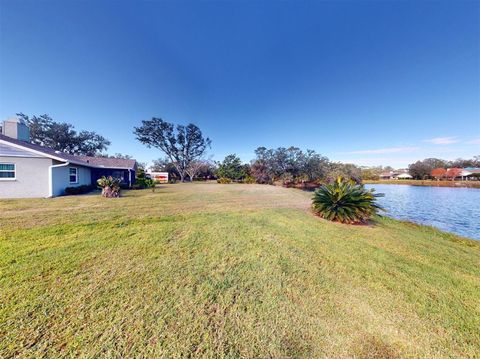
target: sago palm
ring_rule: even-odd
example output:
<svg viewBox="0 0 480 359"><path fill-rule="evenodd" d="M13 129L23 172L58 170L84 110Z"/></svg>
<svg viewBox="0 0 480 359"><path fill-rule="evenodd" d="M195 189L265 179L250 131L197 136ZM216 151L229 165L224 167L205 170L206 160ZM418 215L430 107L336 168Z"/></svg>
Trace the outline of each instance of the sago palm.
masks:
<svg viewBox="0 0 480 359"><path fill-rule="evenodd" d="M367 221L374 215L384 209L376 203L376 198L383 195L374 193L374 190L366 190L363 185L358 184L350 180L346 180L339 176L333 183L323 185L315 191L312 206L315 213L321 217L328 220L351 224L356 223L363 223Z"/></svg>

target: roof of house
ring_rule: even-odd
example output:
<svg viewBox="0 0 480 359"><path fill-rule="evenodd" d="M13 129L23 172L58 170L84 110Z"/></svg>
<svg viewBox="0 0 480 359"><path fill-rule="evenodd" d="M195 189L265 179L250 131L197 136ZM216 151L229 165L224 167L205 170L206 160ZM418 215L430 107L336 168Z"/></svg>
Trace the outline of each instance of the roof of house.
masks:
<svg viewBox="0 0 480 359"><path fill-rule="evenodd" d="M79 157L83 159L88 163L97 167L114 168L120 168L133 169L136 164L136 160L132 159L109 158L101 157L81 156Z"/></svg>
<svg viewBox="0 0 480 359"><path fill-rule="evenodd" d="M464 168L464 170L473 173L471 174L476 174L480 173L480 167L468 167Z"/></svg>
<svg viewBox="0 0 480 359"><path fill-rule="evenodd" d="M136 161L133 159L129 159L109 158L101 157L79 156L65 153L46 147L29 143L0 134L0 140L8 143L16 147L21 147L46 156L53 159L64 162L69 162L73 164L81 165L89 167L100 168L134 169L136 165Z"/></svg>

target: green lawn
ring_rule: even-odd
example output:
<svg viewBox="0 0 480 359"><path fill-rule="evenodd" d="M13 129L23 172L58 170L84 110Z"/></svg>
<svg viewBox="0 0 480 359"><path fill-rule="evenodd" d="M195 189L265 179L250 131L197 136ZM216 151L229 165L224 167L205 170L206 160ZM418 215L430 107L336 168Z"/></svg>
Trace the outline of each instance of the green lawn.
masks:
<svg viewBox="0 0 480 359"><path fill-rule="evenodd" d="M371 226L351 226L327 222L312 215L309 210L311 193L277 187L257 185L180 184L163 186L154 193L148 190L125 192L121 199L106 199L93 195L45 199L0 201L0 357L182 357L379 357L478 357L480 349L480 247L478 243L424 227L383 218Z"/></svg>

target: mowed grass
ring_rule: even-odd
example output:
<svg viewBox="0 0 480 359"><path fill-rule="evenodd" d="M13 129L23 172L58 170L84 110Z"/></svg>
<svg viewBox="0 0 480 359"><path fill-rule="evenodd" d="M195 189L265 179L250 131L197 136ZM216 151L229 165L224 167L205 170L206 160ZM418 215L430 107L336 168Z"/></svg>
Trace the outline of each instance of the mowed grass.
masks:
<svg viewBox="0 0 480 359"><path fill-rule="evenodd" d="M312 215L309 210L311 193L277 187L257 185L179 184L163 186L155 191L128 191L119 199L105 199L95 195L42 199L0 201L0 357L231 357L355 357L359 358L434 357L478 357L480 352L480 246L475 242L429 228L383 218L370 226L351 226L328 222Z"/></svg>

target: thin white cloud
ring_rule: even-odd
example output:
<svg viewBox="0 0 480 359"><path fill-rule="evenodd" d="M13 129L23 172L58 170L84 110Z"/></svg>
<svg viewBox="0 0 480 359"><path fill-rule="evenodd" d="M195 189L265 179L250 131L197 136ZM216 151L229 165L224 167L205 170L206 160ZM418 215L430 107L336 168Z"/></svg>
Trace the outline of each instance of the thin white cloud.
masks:
<svg viewBox="0 0 480 359"><path fill-rule="evenodd" d="M391 148L372 149L347 152L347 154L380 154L399 153L414 152L418 150L420 148L418 147L389 147Z"/></svg>
<svg viewBox="0 0 480 359"><path fill-rule="evenodd" d="M438 145L445 145L452 144L460 142L459 141L456 136L453 136L449 137L438 137L426 140L423 141L426 142Z"/></svg>
<svg viewBox="0 0 480 359"><path fill-rule="evenodd" d="M474 139L470 141L467 142L467 144L478 145L480 145L480 138L475 138L477 139Z"/></svg>

